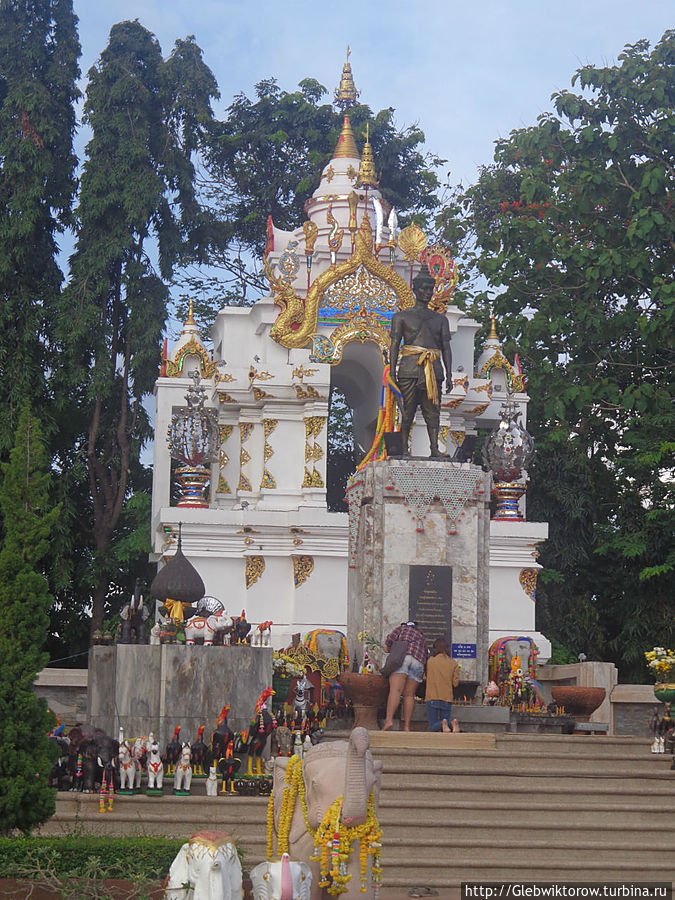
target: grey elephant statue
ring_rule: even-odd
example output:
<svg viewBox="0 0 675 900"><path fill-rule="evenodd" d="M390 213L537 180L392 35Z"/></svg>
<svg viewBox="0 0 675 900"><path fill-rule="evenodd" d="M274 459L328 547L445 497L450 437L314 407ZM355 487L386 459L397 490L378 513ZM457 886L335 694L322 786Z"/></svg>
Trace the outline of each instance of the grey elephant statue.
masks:
<svg viewBox="0 0 675 900"><path fill-rule="evenodd" d="M165 896L166 900L242 900L242 872L241 865L233 839L228 833L216 831L202 831L193 835L181 848L170 867Z"/></svg>
<svg viewBox="0 0 675 900"><path fill-rule="evenodd" d="M373 759L370 749L367 729L354 728L348 741L335 741L315 746L305 752L301 770L296 757L288 758L277 757L274 761L272 798L274 817L274 827L280 851L287 850L292 859L309 863L313 875L311 893L312 900L319 900L327 882L340 881L340 891L348 898L363 897L363 888L369 889L369 884L380 881L379 854L379 828L376 817L376 808L379 797L382 763ZM371 880L363 885L358 850L355 842L347 864L343 864L336 878L322 871L320 862L311 859L315 854L315 841L321 833L321 825L328 811L341 798L340 828L347 833L353 826L371 824L371 830L363 840L370 844ZM290 764L293 768L289 775L292 797L294 779L303 778L307 809L307 821L314 834L307 831L300 800L295 803L287 835L279 833L287 769ZM332 827L326 839L333 840Z"/></svg>
<svg viewBox="0 0 675 900"><path fill-rule="evenodd" d="M269 861L258 864L251 870L250 875L254 900L310 900L311 895L312 873L309 865L303 862L290 860L289 854L283 853L280 861Z"/></svg>

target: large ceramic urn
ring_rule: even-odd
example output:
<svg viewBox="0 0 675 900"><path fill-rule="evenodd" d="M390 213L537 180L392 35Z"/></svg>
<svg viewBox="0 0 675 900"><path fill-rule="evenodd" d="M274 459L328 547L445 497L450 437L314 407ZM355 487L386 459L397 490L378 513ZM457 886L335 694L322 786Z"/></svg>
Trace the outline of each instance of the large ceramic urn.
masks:
<svg viewBox="0 0 675 900"><path fill-rule="evenodd" d="M588 722L592 713L601 705L606 695L606 688L581 686L555 686L551 688L551 695L556 705L563 707L568 714L574 716L577 722Z"/></svg>
<svg viewBox="0 0 675 900"><path fill-rule="evenodd" d="M347 698L352 701L354 712L354 727L363 727L369 730L378 730L379 726L377 716L378 709L386 703L389 691L389 684L388 679L381 675L349 672L343 672L338 679Z"/></svg>

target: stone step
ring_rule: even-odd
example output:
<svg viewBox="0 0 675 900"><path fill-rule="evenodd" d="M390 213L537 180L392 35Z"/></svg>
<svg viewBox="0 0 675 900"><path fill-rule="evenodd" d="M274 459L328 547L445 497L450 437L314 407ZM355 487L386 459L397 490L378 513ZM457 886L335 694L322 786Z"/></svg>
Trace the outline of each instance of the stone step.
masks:
<svg viewBox="0 0 675 900"><path fill-rule="evenodd" d="M587 749L575 744L567 747L563 744L553 745L543 753L528 745L517 743L502 747L498 745L492 750L479 748L469 749L462 748L420 747L409 750L402 748L375 747L372 752L376 758L388 761L413 758L416 760L466 758L488 759L497 757L501 759L528 759L535 763L547 760L563 761L568 760L582 762L586 760L609 764L620 761L626 764L648 761L657 763L670 764L672 759L669 755L651 753L650 744L645 743L624 749L617 745L599 746L595 744Z"/></svg>
<svg viewBox="0 0 675 900"><path fill-rule="evenodd" d="M594 794L615 793L656 796L664 795L675 800L675 778L669 777L670 773L648 775L635 777L625 774L580 777L572 773L552 776L538 775L529 775L525 773L477 774L473 771L445 771L420 774L415 772L403 773L392 773L385 770L382 776L382 792L395 792L409 788L414 794L418 791L428 796L438 791L483 791L514 793L525 791L530 794L563 793Z"/></svg>
<svg viewBox="0 0 675 900"><path fill-rule="evenodd" d="M675 848L668 835L658 839L652 835L637 850L634 843L630 848L608 839L603 835L593 840L573 839L566 834L559 834L552 845L550 840L540 836L528 835L525 843L522 834L504 829L489 841L490 858L493 863L513 861L519 857L524 865L531 865L533 859L542 854L550 857L553 853L557 862L568 861L594 863L600 857L607 868L616 863L651 864L657 865L669 859L675 861ZM455 838L441 830L429 841L429 837L416 828L415 833L397 837L385 833L382 840L383 846L382 857L384 865L390 865L405 857L416 864L440 857L461 860L464 864L478 849L473 835Z"/></svg>
<svg viewBox="0 0 675 900"><path fill-rule="evenodd" d="M660 831L675 828L671 802L664 801L658 806L646 806L641 799L630 803L620 796L599 800L589 807L580 807L577 799L539 798L529 806L527 818L531 828L572 828L580 824L607 829L625 829L631 833L655 830ZM416 798L407 801L405 797L393 799L382 798L379 805L379 817L389 828L401 824L406 827L411 818L420 823L425 821L432 824L453 825L459 822L466 826L491 827L495 821L508 816L513 810L513 799L490 794L472 797L466 800L457 799L453 794L452 799L435 799L428 802Z"/></svg>
<svg viewBox="0 0 675 900"><path fill-rule="evenodd" d="M429 774L475 774L545 776L567 777L571 775L650 778L655 777L669 777L671 771L669 758L656 754L628 760L619 757L612 759L590 757L552 756L533 758L527 754L515 753L500 755L476 752L445 755L416 755L413 759L409 755L378 757L383 760L384 771L391 775L414 771L417 776L425 776Z"/></svg>

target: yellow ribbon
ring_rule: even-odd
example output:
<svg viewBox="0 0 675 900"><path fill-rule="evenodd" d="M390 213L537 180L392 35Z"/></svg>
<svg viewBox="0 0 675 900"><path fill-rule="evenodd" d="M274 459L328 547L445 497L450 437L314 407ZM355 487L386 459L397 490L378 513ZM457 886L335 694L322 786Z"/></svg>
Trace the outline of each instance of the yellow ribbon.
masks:
<svg viewBox="0 0 675 900"><path fill-rule="evenodd" d="M413 345L406 345L401 348L401 356L407 356L418 355L417 366L424 366L424 371L427 397L435 404L439 404L439 397L437 381L433 366L433 363L440 358L440 350L421 347Z"/></svg>
<svg viewBox="0 0 675 900"><path fill-rule="evenodd" d="M180 622L184 621L183 607L185 604L181 601L167 598L164 603L170 617L173 621Z"/></svg>

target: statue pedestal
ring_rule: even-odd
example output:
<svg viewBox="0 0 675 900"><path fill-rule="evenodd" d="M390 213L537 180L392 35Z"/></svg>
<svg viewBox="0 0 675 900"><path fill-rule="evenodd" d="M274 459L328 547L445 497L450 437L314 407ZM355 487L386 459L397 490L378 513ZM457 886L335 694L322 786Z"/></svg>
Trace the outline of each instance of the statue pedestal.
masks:
<svg viewBox="0 0 675 900"><path fill-rule="evenodd" d="M228 722L234 731L246 729L254 713L256 701L263 690L272 684L272 649L242 645L213 646L172 644L156 645L95 646L89 650L88 722L116 738L121 725L126 737L133 738L153 732L162 750L177 726L181 726L181 740L192 741L200 725L204 725L206 736L214 729L221 709L227 703L231 707Z"/></svg>
<svg viewBox="0 0 675 900"><path fill-rule="evenodd" d="M350 517L350 558L348 612L349 651L362 661L364 648L357 642L361 631L382 642L401 621L416 620L429 642L444 636L453 647L453 654L462 666L462 680L487 681L489 590L489 476L476 466L436 460L395 460L376 461L357 474L348 489Z"/></svg>

